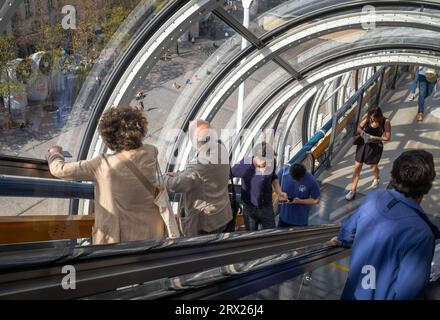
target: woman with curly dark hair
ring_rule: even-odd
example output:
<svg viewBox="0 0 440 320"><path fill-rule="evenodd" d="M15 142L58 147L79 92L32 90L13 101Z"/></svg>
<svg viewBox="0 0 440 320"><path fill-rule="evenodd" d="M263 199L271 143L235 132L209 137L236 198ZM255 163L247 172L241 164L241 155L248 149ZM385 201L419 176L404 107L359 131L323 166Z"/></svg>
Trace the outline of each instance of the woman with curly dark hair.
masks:
<svg viewBox="0 0 440 320"><path fill-rule="evenodd" d="M98 130L105 144L115 154L103 154L91 160L69 163L65 163L62 148L56 145L49 150L48 160L51 173L58 178L77 181L95 181L95 224L93 230L93 244L102 244L144 240L158 240L166 237L166 227L157 207L154 203L154 196L139 177L139 171L146 178L153 188L159 186L157 171L157 148L151 145L143 144L143 140L147 133L147 120L139 109L128 107L112 108L104 113L99 124Z"/></svg>

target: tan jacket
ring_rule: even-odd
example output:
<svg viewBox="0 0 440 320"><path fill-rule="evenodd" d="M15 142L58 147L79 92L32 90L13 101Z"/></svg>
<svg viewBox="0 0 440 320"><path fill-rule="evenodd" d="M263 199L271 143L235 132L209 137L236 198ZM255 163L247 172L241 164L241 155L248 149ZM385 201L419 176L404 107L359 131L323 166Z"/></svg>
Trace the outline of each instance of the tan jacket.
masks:
<svg viewBox="0 0 440 320"><path fill-rule="evenodd" d="M181 173L175 178L167 176L164 178L167 189L177 192L181 192L183 196L179 210L184 210L186 216L182 220L195 218L190 232L186 232L185 236L193 236L200 235L202 231L207 232L215 231L224 226L232 220L232 210L229 197L228 187L230 172L230 168L229 164L205 164L197 163L197 160L193 160L187 167L185 171Z"/></svg>
<svg viewBox="0 0 440 320"><path fill-rule="evenodd" d="M69 163L64 163L64 157L58 153L51 153L48 158L51 173L58 178L76 181L95 181L95 224L93 230L93 244L103 244L144 240L158 240L166 237L165 225L157 207L153 202L154 198L126 166L114 155L102 155L92 160ZM122 151L124 155L132 161L150 181L153 185L158 186L156 175L156 161L158 152L155 146L145 145L138 149L129 151Z"/></svg>

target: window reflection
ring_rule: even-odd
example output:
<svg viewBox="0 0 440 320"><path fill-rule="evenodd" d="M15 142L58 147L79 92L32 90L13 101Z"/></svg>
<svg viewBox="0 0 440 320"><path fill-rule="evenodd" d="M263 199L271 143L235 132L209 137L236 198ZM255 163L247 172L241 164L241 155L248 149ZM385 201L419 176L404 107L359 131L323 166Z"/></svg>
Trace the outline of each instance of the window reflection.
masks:
<svg viewBox="0 0 440 320"><path fill-rule="evenodd" d="M70 134L65 137L67 132L78 131L87 121L91 99L85 102L76 100L87 90L95 94L102 84L109 67L130 41L131 37L128 31L120 28L141 0L123 0L39 1L25 0L18 8L0 38L0 115L0 154L38 158L42 158L49 145L64 139L69 140L73 137L79 140L82 136ZM160 9L167 1L158 1L148 10L142 13L151 14ZM104 50L116 35L119 39L106 55L107 60L102 58ZM81 141L72 141L71 148L77 148ZM147 4L152 1L143 1ZM77 149L70 152L76 153Z"/></svg>
<svg viewBox="0 0 440 320"><path fill-rule="evenodd" d="M62 144L76 159L91 113L94 99L119 56L128 47L141 24L147 23L167 4L168 0L84 0L42 1L30 0L21 2L0 36L0 155L43 159L49 147L56 144ZM71 212L70 199L48 199L13 197L1 197L0 202L1 209L0 216L17 216L66 215ZM93 203L80 203L80 212L93 211ZM81 209L84 205L89 209Z"/></svg>

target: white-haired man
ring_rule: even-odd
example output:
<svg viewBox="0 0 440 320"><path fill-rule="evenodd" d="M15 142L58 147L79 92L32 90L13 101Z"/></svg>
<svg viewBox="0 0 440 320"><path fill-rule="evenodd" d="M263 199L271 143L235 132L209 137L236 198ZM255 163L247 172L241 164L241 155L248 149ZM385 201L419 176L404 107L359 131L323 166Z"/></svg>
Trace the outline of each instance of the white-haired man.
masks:
<svg viewBox="0 0 440 320"><path fill-rule="evenodd" d="M189 135L194 148L197 150L195 156L189 163L184 171L179 173L167 173L165 179L165 184L168 189L173 191L182 193L182 199L179 210L180 211L182 230L185 236L194 236L208 234L222 233L232 219L232 210L229 197L228 187L230 172L230 167L228 159L228 153L225 147L217 138L217 134L211 128L209 122L197 119L191 122L189 126Z"/></svg>

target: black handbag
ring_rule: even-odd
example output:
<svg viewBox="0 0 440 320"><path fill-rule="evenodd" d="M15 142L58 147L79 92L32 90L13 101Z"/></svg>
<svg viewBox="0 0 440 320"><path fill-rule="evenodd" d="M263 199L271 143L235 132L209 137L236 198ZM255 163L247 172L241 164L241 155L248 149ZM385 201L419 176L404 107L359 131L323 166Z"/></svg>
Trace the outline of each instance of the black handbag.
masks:
<svg viewBox="0 0 440 320"><path fill-rule="evenodd" d="M353 145L358 145L356 146L363 145L365 143L364 138L360 135L356 135L353 139Z"/></svg>
<svg viewBox="0 0 440 320"><path fill-rule="evenodd" d="M242 209L240 203L238 202L232 175L232 168L230 164L230 183L231 181L229 193L230 205L231 205L233 218L232 219L227 225L223 233L231 233L236 231L236 225L237 215L242 212ZM221 154L221 150L220 148L223 144L221 140L218 140L219 154Z"/></svg>
<svg viewBox="0 0 440 320"><path fill-rule="evenodd" d="M232 173L231 174L231 181L230 200L232 211L233 217L231 221L228 224L224 232L227 233L231 233L236 231L236 225L237 215L242 212L242 210L240 204L237 199L237 196L235 191L235 187L233 182Z"/></svg>

